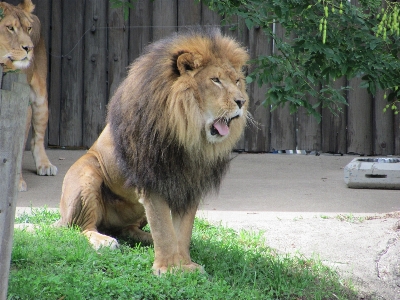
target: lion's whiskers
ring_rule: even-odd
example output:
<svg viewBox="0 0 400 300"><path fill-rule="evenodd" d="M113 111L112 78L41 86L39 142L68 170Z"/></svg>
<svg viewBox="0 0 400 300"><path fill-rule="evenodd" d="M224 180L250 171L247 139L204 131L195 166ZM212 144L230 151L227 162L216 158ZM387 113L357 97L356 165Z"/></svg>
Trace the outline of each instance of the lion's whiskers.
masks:
<svg viewBox="0 0 400 300"><path fill-rule="evenodd" d="M247 111L246 116L247 121L246 123L246 127L247 125L251 125L253 126L258 130L262 129L261 128L261 123L257 122L249 111Z"/></svg>
<svg viewBox="0 0 400 300"><path fill-rule="evenodd" d="M227 119L226 116L228 112L225 109L221 108L220 108L217 114L217 118L216 119L224 120L225 123L227 123Z"/></svg>

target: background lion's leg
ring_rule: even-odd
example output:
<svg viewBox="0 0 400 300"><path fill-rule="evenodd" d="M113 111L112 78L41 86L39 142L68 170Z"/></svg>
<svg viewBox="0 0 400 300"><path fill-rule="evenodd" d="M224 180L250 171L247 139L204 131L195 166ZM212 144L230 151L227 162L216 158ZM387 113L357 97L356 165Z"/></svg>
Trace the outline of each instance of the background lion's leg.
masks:
<svg viewBox="0 0 400 300"><path fill-rule="evenodd" d="M180 220L175 221L176 225L179 230L179 241L172 221L169 207L165 200L157 194L152 193L149 198L143 197L141 201L145 208L148 222L149 222L154 243L155 259L153 266L153 270L154 274L159 275L165 273L174 268L180 268L184 270L194 270L202 267L193 263L190 258L188 244L188 240L190 243L190 237L186 236L187 234L191 234L191 229L187 231L187 228L193 225L194 216L191 216L192 213L182 215Z"/></svg>
<svg viewBox="0 0 400 300"><path fill-rule="evenodd" d="M48 99L46 79L47 73L47 67L46 54L39 55L38 51L44 51L44 47L37 46L35 49L34 71L28 73L28 80L31 87L31 93L30 98L32 109L32 122L33 128L32 132L31 149L35 162L38 175L57 175L57 170L56 166L52 165L46 154L44 146L44 138L48 120ZM39 43L45 43L42 39Z"/></svg>
<svg viewBox="0 0 400 300"><path fill-rule="evenodd" d="M47 126L48 118L48 112L47 93L46 89L40 86L41 84L39 83L40 79L35 74L32 78L31 84L32 90L31 94L32 116L32 124L33 126L31 144L31 150L34 158L38 176L39 175L56 175L57 171L56 166L52 165L46 154L44 146L44 137Z"/></svg>
<svg viewBox="0 0 400 300"><path fill-rule="evenodd" d="M31 126L32 110L31 106L29 106L27 112L26 122L25 133L24 145L25 145L28 137L30 126ZM27 191L27 185L22 175L22 165L21 163L20 176L18 189L20 192Z"/></svg>

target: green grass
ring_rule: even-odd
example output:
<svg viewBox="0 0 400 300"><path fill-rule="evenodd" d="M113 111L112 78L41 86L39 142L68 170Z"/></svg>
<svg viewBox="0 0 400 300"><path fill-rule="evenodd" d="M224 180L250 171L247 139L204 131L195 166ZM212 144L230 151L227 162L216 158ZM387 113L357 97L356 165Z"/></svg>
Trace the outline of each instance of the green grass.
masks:
<svg viewBox="0 0 400 300"><path fill-rule="evenodd" d="M31 216L26 214L18 218L16 222L34 222L42 224L33 234L22 230L15 230L8 294L8 299L200 299L357 299L355 291L339 278L336 272L326 267L315 259L280 254L266 245L262 233L243 231L238 233L222 226L214 226L203 220L196 219L191 248L192 259L203 266L208 274L188 273L169 274L159 277L152 275L151 268L154 256L153 248L136 245L130 245L123 241L121 247L117 250L102 249L97 252L92 249L85 238L74 228L53 228L48 225L58 218L59 214L44 209L33 211Z"/></svg>

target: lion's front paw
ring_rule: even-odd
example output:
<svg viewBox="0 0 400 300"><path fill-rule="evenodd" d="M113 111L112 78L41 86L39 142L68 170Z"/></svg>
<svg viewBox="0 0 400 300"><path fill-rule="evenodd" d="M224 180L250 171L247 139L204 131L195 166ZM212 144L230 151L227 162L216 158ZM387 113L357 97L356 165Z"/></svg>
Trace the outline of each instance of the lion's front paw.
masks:
<svg viewBox="0 0 400 300"><path fill-rule="evenodd" d="M20 178L19 182L18 189L19 192L23 192L27 191L27 185L24 179Z"/></svg>
<svg viewBox="0 0 400 300"><path fill-rule="evenodd" d="M176 273L180 271L187 272L193 272L197 271L200 273L205 273L205 272L204 268L200 265L196 263L192 262L186 264L173 265L171 266L166 265L162 266L157 266L155 263L153 266L153 274L159 276L168 272L172 273Z"/></svg>
<svg viewBox="0 0 400 300"><path fill-rule="evenodd" d="M104 235L94 231L88 231L84 232L84 234L89 240L89 241L94 249L98 250L103 247L107 247L111 249L116 249L120 246L119 245L116 239L106 235Z"/></svg>
<svg viewBox="0 0 400 300"><path fill-rule="evenodd" d="M57 173L57 167L53 165L49 162L45 164L41 164L37 166L37 175L41 175L43 176L47 175L49 176L58 174Z"/></svg>

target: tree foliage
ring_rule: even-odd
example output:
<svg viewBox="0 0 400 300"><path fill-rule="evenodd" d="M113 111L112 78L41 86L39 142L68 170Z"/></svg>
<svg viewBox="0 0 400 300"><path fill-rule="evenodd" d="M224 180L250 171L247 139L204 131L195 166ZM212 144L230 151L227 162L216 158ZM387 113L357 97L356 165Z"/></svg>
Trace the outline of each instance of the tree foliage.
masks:
<svg viewBox="0 0 400 300"><path fill-rule="evenodd" d="M233 16L238 16L244 19L249 30L256 26L273 39L275 51L270 55L261 55L252 59L253 71L247 78L248 83L255 81L260 85L267 84L271 87L267 90L265 104L275 107L288 103L292 112L296 111L299 107L305 107L308 112L320 120L321 116L316 107L327 107L334 112L347 102L342 92L350 87L334 87L335 80L344 76L348 79L358 77L362 79L361 87L366 88L370 94L375 94L378 89L387 90L388 107L397 110L396 103L400 95L398 87L400 83L400 50L398 3L388 3L383 10L381 0L363 0L350 2L342 0L203 0L209 8L216 11L228 20ZM279 36L275 30L277 23L285 30L285 36ZM317 103L310 104L309 97L317 98Z"/></svg>

